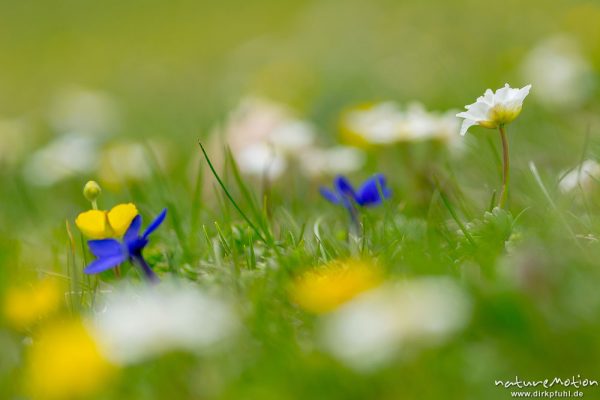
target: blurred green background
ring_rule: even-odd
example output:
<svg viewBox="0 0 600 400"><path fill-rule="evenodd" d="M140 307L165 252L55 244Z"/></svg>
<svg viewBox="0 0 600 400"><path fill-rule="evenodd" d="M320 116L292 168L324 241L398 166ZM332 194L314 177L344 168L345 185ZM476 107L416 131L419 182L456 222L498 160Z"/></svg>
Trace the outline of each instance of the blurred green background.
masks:
<svg viewBox="0 0 600 400"><path fill-rule="evenodd" d="M569 37L595 74L600 66L600 9L596 1L510 1L484 3L476 1L326 1L186 2L138 1L49 1L0 2L0 119L22 123L17 139L2 140L0 149L13 157L2 157L6 193L20 175L27 156L63 133L52 121L60 94L73 89L106 95L116 120L108 132L117 138L164 139L177 156L172 157L172 171L182 173L196 154L192 149L198 137L205 137L246 95L262 96L291 106L300 116L314 123L324 142L337 142L339 113L354 104L377 100L420 101L433 110L460 109L489 87L496 88L509 81L515 87L529 83L521 72L523 61L535 46L556 35ZM514 140L528 137L515 148L539 161L547 160L561 170L577 162L587 131L597 124L598 88L589 84L590 92L575 111L572 107L544 108L531 105ZM2 199L3 225L15 225L9 215L21 215L23 210L11 210L14 192ZM52 188L52 198L75 187L70 184ZM15 191L28 196L45 196L42 188L32 195L22 186ZM550 137L558 146L546 146ZM0 135L6 136L6 129L0 129ZM543 145L543 151L531 153Z"/></svg>
<svg viewBox="0 0 600 400"><path fill-rule="evenodd" d="M327 116L349 103L380 98L401 100L420 99L433 107L460 107L484 87L521 82L517 67L529 49L548 36L559 33L569 33L579 41L595 67L600 61L599 49L598 4L593 1L506 1L502 2L454 1L330 1L226 1L218 2L107 1L1 2L0 7L0 109L3 115L40 114L62 87L76 85L108 92L116 97L125 115L124 134L159 135L166 131L193 138L242 95L256 93L290 103L311 116Z"/></svg>

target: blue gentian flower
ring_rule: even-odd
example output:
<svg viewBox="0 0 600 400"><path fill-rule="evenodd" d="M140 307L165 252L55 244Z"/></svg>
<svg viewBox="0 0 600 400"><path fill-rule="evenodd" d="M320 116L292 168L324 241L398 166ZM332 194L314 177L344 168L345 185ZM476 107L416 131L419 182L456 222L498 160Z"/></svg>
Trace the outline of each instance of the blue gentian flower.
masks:
<svg viewBox="0 0 600 400"><path fill-rule="evenodd" d="M333 190L325 187L320 187L320 193L325 199L334 204L338 204L343 206L349 211L353 221L357 221L357 215L356 206L366 207L378 205L391 196L391 190L387 187L385 175L381 174L376 174L368 179L356 190L345 176L337 176L334 180L334 185Z"/></svg>
<svg viewBox="0 0 600 400"><path fill-rule="evenodd" d="M91 253L98 257L83 270L87 274L96 274L115 267L128 260L132 263L138 265L150 281L155 281L159 280L156 275L149 266L143 257L142 252L148 243L148 236L159 227L166 217L167 209L163 209L161 213L157 216L141 235L140 234L142 219L140 215L136 216L125 233L122 242L115 239L109 239L91 240L87 242Z"/></svg>

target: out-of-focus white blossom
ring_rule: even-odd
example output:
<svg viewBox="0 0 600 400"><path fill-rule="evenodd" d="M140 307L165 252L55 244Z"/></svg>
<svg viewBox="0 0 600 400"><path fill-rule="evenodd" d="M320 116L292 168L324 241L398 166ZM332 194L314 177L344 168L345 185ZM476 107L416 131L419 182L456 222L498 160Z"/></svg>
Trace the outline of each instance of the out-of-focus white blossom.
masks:
<svg viewBox="0 0 600 400"><path fill-rule="evenodd" d="M349 112L345 115L343 123L350 131L358 135L367 142L373 144L388 144L396 142L399 140L401 128L404 122L404 115L396 104L389 102L384 102L368 108L360 108Z"/></svg>
<svg viewBox="0 0 600 400"><path fill-rule="evenodd" d="M349 174L358 170L364 166L366 159L364 152L354 147L342 146L336 146L328 149L314 148L306 151L300 155L300 162L302 170L309 176L317 176L328 175Z"/></svg>
<svg viewBox="0 0 600 400"><path fill-rule="evenodd" d="M190 284L182 282L163 282L156 286L133 287L120 286L100 299L102 306L101 311L97 312L90 322L91 328L106 357L113 362L119 364L135 363L171 351L180 350L194 352L204 352L209 351L233 336L238 326L238 321L230 304L222 299L206 293Z"/></svg>
<svg viewBox="0 0 600 400"><path fill-rule="evenodd" d="M249 98L241 102L240 106L231 113L223 128L216 131L221 137L222 142L230 147L234 157L242 173L261 177L266 177L272 180L277 178L285 171L288 159L295 157L298 153L313 145L315 137L314 130L310 124L295 117L291 110L280 104L257 98Z"/></svg>
<svg viewBox="0 0 600 400"><path fill-rule="evenodd" d="M581 165L568 171L565 171L559 175L562 177L559 182L559 188L564 193L568 193L580 188L585 192L592 190L600 181L600 163L589 159L584 161Z"/></svg>
<svg viewBox="0 0 600 400"><path fill-rule="evenodd" d="M274 180L280 176L285 170L287 166L287 162L285 158L273 145L266 143L256 143L241 150L237 153L236 160L241 171L247 174L268 178L268 180Z"/></svg>
<svg viewBox="0 0 600 400"><path fill-rule="evenodd" d="M314 144L315 134L311 125L303 121L296 121L292 122L289 122L278 128L270 135L268 142L272 144L274 148L282 151L289 155L293 155L294 153L308 148Z"/></svg>
<svg viewBox="0 0 600 400"><path fill-rule="evenodd" d="M470 317L470 300L460 286L450 278L422 278L400 283L386 285L361 295L332 313L325 316L321 326L321 335L324 348L334 356L351 367L360 370L368 370L381 366L403 352L412 352L420 346L429 346L442 343L466 325Z"/></svg>
<svg viewBox="0 0 600 400"><path fill-rule="evenodd" d="M594 82L593 69L582 53L576 40L570 36L560 35L546 39L530 51L522 64L522 73L525 79L533 83L536 87L534 94L540 102L549 106L560 107L576 107L580 105L591 95Z"/></svg>
<svg viewBox="0 0 600 400"><path fill-rule="evenodd" d="M443 142L453 141L457 137L459 120L453 115L428 111L421 103L415 102L409 103L404 110L393 102L384 102L366 108L362 107L348 112L344 115L342 123L344 129L368 144L384 145L396 143L429 140L439 140Z"/></svg>
<svg viewBox="0 0 600 400"><path fill-rule="evenodd" d="M58 137L46 146L32 154L24 166L24 177L32 184L42 186L51 186L67 178L82 174L91 172L95 167L98 159L98 149L97 142L92 138L87 136L69 135L71 134Z"/></svg>
<svg viewBox="0 0 600 400"><path fill-rule="evenodd" d="M491 89L487 89L483 96L478 97L477 101L470 105L465 106L467 111L458 113L456 116L464 119L460 132L464 136L470 127L477 125L492 129L508 124L518 117L521 111L523 102L529 93L532 85L530 84L520 89L511 88L507 83L503 88L499 88L495 93Z"/></svg>
<svg viewBox="0 0 600 400"><path fill-rule="evenodd" d="M81 135L104 135L112 133L117 129L119 122L118 110L114 100L111 96L103 92L74 87L65 89L58 93L50 107L49 116L50 122L55 131L61 134L67 133Z"/></svg>
<svg viewBox="0 0 600 400"><path fill-rule="evenodd" d="M220 150L217 146L225 144L229 146L241 172L245 174L273 181L282 176L290 165L298 165L302 171L311 177L327 174L332 175L356 171L364 165L365 157L362 151L350 147L336 146L329 148L317 146L314 127L310 123L296 118L290 109L282 105L258 98L249 98L242 101L239 107L231 113L224 127L216 132L219 143L213 142L213 153L219 154ZM212 162L220 163L218 158Z"/></svg>
<svg viewBox="0 0 600 400"><path fill-rule="evenodd" d="M402 126L400 136L401 140L408 141L431 140L439 140L447 144L454 144L457 142L462 142L458 134L459 130L460 122L453 111L449 111L442 113L427 110L421 103L413 102L408 105L405 114L405 120Z"/></svg>

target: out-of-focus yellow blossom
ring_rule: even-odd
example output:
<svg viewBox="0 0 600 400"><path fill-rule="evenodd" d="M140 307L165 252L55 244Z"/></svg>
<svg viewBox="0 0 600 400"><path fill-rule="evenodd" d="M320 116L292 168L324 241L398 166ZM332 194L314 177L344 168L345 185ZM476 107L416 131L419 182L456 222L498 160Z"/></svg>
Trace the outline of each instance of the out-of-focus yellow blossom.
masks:
<svg viewBox="0 0 600 400"><path fill-rule="evenodd" d="M42 330L29 350L25 380L25 384L28 390L34 398L54 400L59 399L85 398L101 389L116 371L116 367L105 359L100 352L97 344L81 321L77 320L56 321Z"/></svg>
<svg viewBox="0 0 600 400"><path fill-rule="evenodd" d="M63 302L63 290L60 284L54 279L45 279L25 286L17 286L9 288L5 295L3 306L3 314L8 324L17 329L25 329L32 326L41 319L55 313L61 306Z"/></svg>
<svg viewBox="0 0 600 400"><path fill-rule="evenodd" d="M319 314L329 312L358 295L378 285L381 281L381 275L378 268L372 263L361 260L344 260L342 261L334 261L325 265L318 269L309 271L300 276L293 284L291 291L293 301L307 311Z"/></svg>
<svg viewBox="0 0 600 400"><path fill-rule="evenodd" d="M138 210L134 204L130 203L126 204L120 204L114 207L110 211L98 210L90 210L79 214L75 222L77 226L83 234L93 239L100 239L112 237L119 237L123 235L130 225L132 221L138 214Z"/></svg>

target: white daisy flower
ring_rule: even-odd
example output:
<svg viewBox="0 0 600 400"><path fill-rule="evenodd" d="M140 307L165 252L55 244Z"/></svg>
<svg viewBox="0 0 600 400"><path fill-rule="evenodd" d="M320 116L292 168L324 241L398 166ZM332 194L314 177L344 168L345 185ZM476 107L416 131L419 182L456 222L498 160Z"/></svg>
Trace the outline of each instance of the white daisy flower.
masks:
<svg viewBox="0 0 600 400"><path fill-rule="evenodd" d="M467 111L459 113L456 116L464 119L460 132L463 136L471 126L478 125L487 128L493 129L507 124L513 121L521 112L523 102L529 93L532 85L528 85L520 89L511 88L507 83L505 87L501 88L494 92L490 89L486 90L485 94L479 97L475 103L465 106Z"/></svg>

